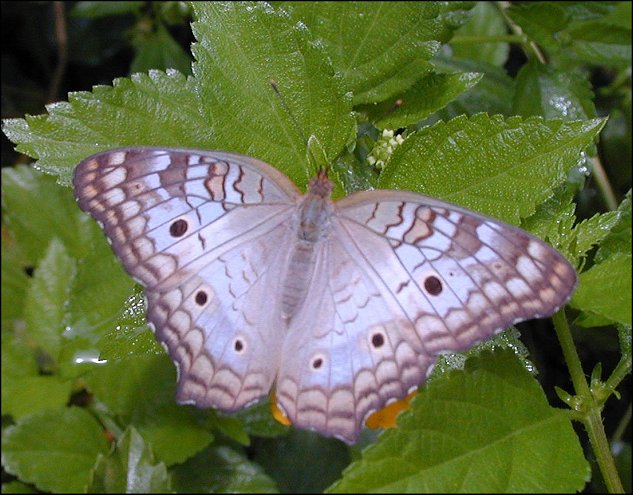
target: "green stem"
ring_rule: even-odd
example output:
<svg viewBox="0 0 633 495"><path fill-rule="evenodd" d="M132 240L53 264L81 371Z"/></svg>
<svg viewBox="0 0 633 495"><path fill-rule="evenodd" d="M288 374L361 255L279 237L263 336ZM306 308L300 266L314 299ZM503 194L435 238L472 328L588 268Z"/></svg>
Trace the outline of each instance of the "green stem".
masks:
<svg viewBox="0 0 633 495"><path fill-rule="evenodd" d="M615 195L600 160L596 155L592 159L594 177L597 185L600 190L605 202L610 210L616 210L618 205Z"/></svg>
<svg viewBox="0 0 633 495"><path fill-rule="evenodd" d="M605 387L609 390L615 390L621 381L631 372L632 360L631 356L627 356L627 357L620 360L620 361L605 383Z"/></svg>
<svg viewBox="0 0 633 495"><path fill-rule="evenodd" d="M586 430L602 475L609 493L624 493L624 489L617 471L603 425L601 414L601 408L592 406L583 422Z"/></svg>
<svg viewBox="0 0 633 495"><path fill-rule="evenodd" d="M585 377L584 372L574 344L564 311L563 308L552 316L558 339L562 348L563 353L574 387L576 394L585 397L591 397L590 389Z"/></svg>
<svg viewBox="0 0 633 495"><path fill-rule="evenodd" d="M554 325L572 381L576 394L581 400L584 411L582 421L588 435L590 443L609 493L625 493L611 453L601 417L602 405L595 402L583 371L564 312L560 309L553 317Z"/></svg>

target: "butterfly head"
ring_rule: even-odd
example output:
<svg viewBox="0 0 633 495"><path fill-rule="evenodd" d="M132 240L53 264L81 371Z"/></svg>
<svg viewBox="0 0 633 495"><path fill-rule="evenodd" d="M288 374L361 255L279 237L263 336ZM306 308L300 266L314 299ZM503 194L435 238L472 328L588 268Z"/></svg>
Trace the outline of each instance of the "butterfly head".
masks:
<svg viewBox="0 0 633 495"><path fill-rule="evenodd" d="M308 195L315 196L326 200L330 198L334 185L329 179L325 170L321 169L314 178L310 180L308 191Z"/></svg>

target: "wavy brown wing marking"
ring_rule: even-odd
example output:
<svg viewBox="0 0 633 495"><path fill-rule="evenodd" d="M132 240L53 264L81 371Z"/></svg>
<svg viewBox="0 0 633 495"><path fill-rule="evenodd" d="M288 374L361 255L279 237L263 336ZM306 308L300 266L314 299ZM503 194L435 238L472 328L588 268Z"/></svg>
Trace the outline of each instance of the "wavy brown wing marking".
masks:
<svg viewBox="0 0 633 495"><path fill-rule="evenodd" d="M309 302L292 318L281 356L281 364L276 387L276 396L279 407L295 426L315 430L326 436L334 436L349 443L355 443L366 418L392 401L403 398L425 380L437 357L425 353L412 325L392 298L385 297L383 283L374 270L366 265L358 246L335 221L330 241L323 245L317 257L315 273L306 298ZM382 237L367 234L356 240L369 250L382 247Z"/></svg>
<svg viewBox="0 0 633 495"><path fill-rule="evenodd" d="M549 316L568 301L577 284L576 272L560 253L546 243L519 229L448 204L412 193L392 191L355 194L339 202L339 214L350 236L358 240L369 235L382 239L382 249L366 249L363 242L359 246L368 265L376 269L391 297L395 298L415 329L419 343L427 354L462 351L519 321Z"/></svg>
<svg viewBox="0 0 633 495"><path fill-rule="evenodd" d="M153 288L172 288L182 283L227 249L238 243L248 241L250 233L260 225L280 223L293 207L299 193L294 185L282 174L264 163L245 157L228 153L154 148L125 148L101 153L88 158L77 166L74 177L75 195L81 208L89 213L101 224L115 251L129 273L144 285Z"/></svg>

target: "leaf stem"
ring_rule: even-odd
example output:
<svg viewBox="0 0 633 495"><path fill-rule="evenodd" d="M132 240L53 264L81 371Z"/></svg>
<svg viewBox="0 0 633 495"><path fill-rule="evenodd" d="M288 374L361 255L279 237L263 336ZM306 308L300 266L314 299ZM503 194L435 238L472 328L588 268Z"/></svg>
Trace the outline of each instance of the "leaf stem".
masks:
<svg viewBox="0 0 633 495"><path fill-rule="evenodd" d="M621 359L620 361L605 383L605 387L609 390L615 390L621 381L631 372L632 360L631 355Z"/></svg>
<svg viewBox="0 0 633 495"><path fill-rule="evenodd" d="M601 192L605 202L610 210L616 210L618 206L615 194L610 184L605 171L600 160L597 156L592 157L593 172L596 183Z"/></svg>
<svg viewBox="0 0 633 495"><path fill-rule="evenodd" d="M575 348L564 310L559 310L553 317L554 325L573 384L575 392L579 399L579 407L582 414L582 422L588 435L593 451L609 493L625 493L611 453L601 417L602 403L597 402L589 387L578 355Z"/></svg>
<svg viewBox="0 0 633 495"><path fill-rule="evenodd" d="M520 44L525 42L525 36L522 36L514 34L509 34L507 35L484 36L482 35L457 35L450 39L450 44L461 44L484 43L492 43L507 42Z"/></svg>
<svg viewBox="0 0 633 495"><path fill-rule="evenodd" d="M523 32L520 26L519 26L507 15L506 9L509 5L509 2L497 2L499 11L512 32L522 40L521 42L528 57L533 54L541 64L546 64L547 60L536 43L530 40Z"/></svg>

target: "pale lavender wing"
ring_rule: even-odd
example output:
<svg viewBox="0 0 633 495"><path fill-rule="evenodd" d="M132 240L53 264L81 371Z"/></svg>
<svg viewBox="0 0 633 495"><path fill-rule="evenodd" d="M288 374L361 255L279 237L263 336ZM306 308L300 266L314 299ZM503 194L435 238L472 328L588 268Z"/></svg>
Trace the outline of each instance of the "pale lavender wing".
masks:
<svg viewBox="0 0 633 495"><path fill-rule="evenodd" d="M268 393L277 372L282 328L272 310L262 307L261 301L273 294L279 284L274 269L282 262L284 241L299 192L285 176L266 164L244 156L220 152L155 148L123 148L94 155L81 162L76 169L74 179L75 194L80 206L99 222L127 271L144 286L148 304L148 318L179 369L178 400L184 402L235 410Z"/></svg>
<svg viewBox="0 0 633 495"><path fill-rule="evenodd" d="M276 392L278 405L294 424L353 443L368 415L393 401L403 398L426 380L438 355L447 352L462 351L519 321L550 315L568 300L576 285L576 273L569 263L553 248L523 231L463 209L412 193L393 191L374 191L354 194L338 202L333 216L331 237L318 254L314 278L305 300L311 301L292 319L283 351Z"/></svg>

